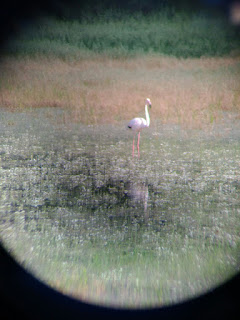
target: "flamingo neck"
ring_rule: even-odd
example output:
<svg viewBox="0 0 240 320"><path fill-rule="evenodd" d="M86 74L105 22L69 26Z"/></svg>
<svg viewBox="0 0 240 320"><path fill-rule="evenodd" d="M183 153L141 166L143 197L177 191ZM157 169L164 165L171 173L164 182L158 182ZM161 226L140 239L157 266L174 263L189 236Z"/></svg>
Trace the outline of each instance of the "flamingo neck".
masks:
<svg viewBox="0 0 240 320"><path fill-rule="evenodd" d="M145 107L145 111L146 117L147 126L151 125L150 124L150 118L148 110L148 106L146 103Z"/></svg>

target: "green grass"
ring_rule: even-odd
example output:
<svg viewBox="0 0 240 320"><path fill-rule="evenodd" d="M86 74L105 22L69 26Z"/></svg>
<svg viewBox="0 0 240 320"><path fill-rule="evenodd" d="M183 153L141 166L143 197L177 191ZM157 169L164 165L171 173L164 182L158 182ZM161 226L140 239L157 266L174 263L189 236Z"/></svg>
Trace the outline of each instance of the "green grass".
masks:
<svg viewBox="0 0 240 320"><path fill-rule="evenodd" d="M8 249L15 255L17 260L41 279L60 291L85 300L121 306L153 306L177 302L205 291L226 279L239 269L239 139L228 139L229 131L237 117L239 110L239 57L216 57L232 54L237 55L239 47L238 33L222 16L192 15L165 10L151 15L105 12L95 17L88 15L78 20L41 19L10 42L6 50L7 58L1 66L1 107L16 113L4 113L6 118L2 120L3 134L1 142L1 235ZM141 137L141 160L131 161L132 136L126 137L122 121L144 113L144 99L148 95L153 103L150 132ZM144 183L148 183L149 198L148 217L142 207L124 202L126 182L137 177ZM196 130L207 124L210 136L218 119L227 114L232 124L221 128L209 142ZM189 133L193 139L182 139L176 131L173 136L166 123L182 124L196 129ZM21 115L28 116L32 113L34 117L23 126ZM46 119L39 116L45 107ZM100 124L102 126L84 126L80 124ZM104 126L114 122L114 127ZM179 58L201 58L184 60Z"/></svg>
<svg viewBox="0 0 240 320"><path fill-rule="evenodd" d="M190 14L190 13L169 12L169 8L164 8L158 12L147 15L140 13L129 14L125 12L119 12L115 14L111 11L106 11L100 15L96 16L86 15L82 18L77 20L62 20L55 18L47 18L37 21L34 25L24 29L15 40L10 42L6 53L17 55L37 56L36 55L52 56L66 60L77 59L82 57L100 53L112 57L127 57L151 53L185 58L190 57L213 56L221 56L226 55L239 49L239 33L223 16L217 15L213 16L201 13Z"/></svg>
<svg viewBox="0 0 240 320"><path fill-rule="evenodd" d="M186 131L174 132L169 139L168 126L159 125L151 128L141 138L141 159L131 160L131 139L120 125L99 127L78 125L58 127L39 110L35 109L32 115L28 114L25 119L14 113L4 113L6 121L14 123L7 126L1 140L1 178L0 234L6 246L19 262L46 283L62 292L89 302L126 307L160 306L177 302L201 294L223 282L239 270L240 225L239 220L239 164L240 156L238 123L232 124L233 133L228 132L228 123L221 125L212 138L202 132ZM142 202L135 202L125 195L129 190L130 181L135 183L136 190L145 191L141 186L148 187L148 206L146 211Z"/></svg>
<svg viewBox="0 0 240 320"><path fill-rule="evenodd" d="M12 229L1 231L7 241L8 247L14 247L13 253L18 261L42 280L62 292L88 301L102 304L134 307L159 306L174 303L195 296L208 290L211 286L215 286L233 274L234 268L229 266L231 260L238 255L238 247L232 247L227 244L225 239L215 245L206 242L206 236L195 239L186 234L182 236L178 232L169 234L165 239L158 239L156 234L152 234L153 239L157 240L156 249L145 248L141 245L132 243L130 247L124 248L122 244L110 243L104 245L97 238L95 244L88 242L84 245L78 243L78 238L68 243L68 237L57 228L52 226L50 221L45 221L41 232L35 233L37 223L33 220L28 226L32 231L22 229L17 217L21 218L21 213L15 215L18 231Z"/></svg>

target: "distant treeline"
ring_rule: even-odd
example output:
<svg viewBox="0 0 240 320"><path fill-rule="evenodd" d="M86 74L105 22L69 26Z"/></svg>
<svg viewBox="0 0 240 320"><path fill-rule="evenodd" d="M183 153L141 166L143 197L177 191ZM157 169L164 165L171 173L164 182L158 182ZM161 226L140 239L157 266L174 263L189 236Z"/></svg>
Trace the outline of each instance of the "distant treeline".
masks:
<svg viewBox="0 0 240 320"><path fill-rule="evenodd" d="M169 7L173 7L178 10L194 12L201 10L206 10L212 12L220 12L218 11L226 12L231 1L227 0L193 0L195 1L187 0L100 0L60 0L52 2L52 8L56 15L61 18L72 19L80 18L86 14L97 15L105 10L122 11L129 13L140 12L144 14L150 14L158 12L160 10L164 10L166 6Z"/></svg>

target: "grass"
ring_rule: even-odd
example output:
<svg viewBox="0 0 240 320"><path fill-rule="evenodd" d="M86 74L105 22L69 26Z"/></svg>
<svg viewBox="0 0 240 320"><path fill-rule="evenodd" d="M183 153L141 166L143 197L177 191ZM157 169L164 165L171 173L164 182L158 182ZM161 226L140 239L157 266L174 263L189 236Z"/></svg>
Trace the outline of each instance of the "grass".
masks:
<svg viewBox="0 0 240 320"><path fill-rule="evenodd" d="M185 12L179 12L166 7L154 13L146 15L140 12L130 14L124 12L105 11L98 15L85 14L74 20L63 20L55 18L41 19L36 21L34 25L28 28L24 28L22 33L7 47L7 53L10 54L24 56L37 56L42 55L50 57L60 58L68 61L81 58L82 54L89 55L93 53L106 55L113 58L119 58L139 55L148 53L165 55L186 58L198 58L204 56L221 56L229 54L235 51L239 52L239 42L238 29L233 27L224 15L212 15L203 12L192 14Z"/></svg>
<svg viewBox="0 0 240 320"><path fill-rule="evenodd" d="M2 112L1 125L3 132L0 139L1 151L1 180L0 233L6 247L18 261L42 280L62 292L89 302L115 306L130 307L159 306L178 302L211 289L227 279L239 270L240 225L239 220L239 168L240 158L239 135L239 121L233 124L230 132L227 122L205 134L201 131L193 134L195 130L174 131L170 137L167 128L176 126L163 125L153 126L143 136L141 147L141 159L131 159L131 139L121 125L88 126L77 124L66 126L55 125L48 116L48 111L35 109L30 113L20 113ZM137 192L148 191L148 207L144 207L143 201L136 202L129 196L132 192L130 181ZM52 115L58 110L51 108ZM13 124L7 125L5 119Z"/></svg>
<svg viewBox="0 0 240 320"><path fill-rule="evenodd" d="M13 248L12 253L18 261L42 280L61 292L87 301L114 306L131 307L151 307L175 303L197 295L220 283L233 274L234 268L229 264L235 264L234 260L238 255L238 247L231 247L227 242L225 234L220 235L218 244L206 243L207 235L203 234L198 238L187 235L183 236L177 232L170 232L166 239L153 233L152 237L156 242L153 249L131 242L130 247L125 247L120 243L119 245L109 242L106 246L99 238L95 244L88 242L84 245L78 243L78 238L69 240L64 230L53 226L53 221L45 222L41 227L36 225L35 219L27 223L28 227L26 231L26 224L22 221L21 212L14 213L16 230L13 226L1 231L3 237L7 242L7 247ZM209 234L214 235L212 227ZM209 225L204 218L203 224ZM42 228L37 233L35 228Z"/></svg>
<svg viewBox="0 0 240 320"><path fill-rule="evenodd" d="M223 18L197 14L192 16L166 10L150 16L139 14L131 15L111 15L106 12L93 20L89 15L73 21L53 19L42 20L10 42L0 66L0 107L13 113L3 113L7 120L1 119L4 128L1 143L1 193L2 211L1 232L9 247L22 263L42 279L62 292L91 301L135 307L168 304L202 292L217 284L237 270L239 241L238 207L239 149L238 139L226 141L233 122L217 133L221 137L207 143L202 137L195 140L182 140L175 134L167 133L168 124L176 124L189 129L207 128L209 135L214 131L214 124L225 118L236 119L240 116L240 89L239 84L240 62L237 33ZM152 102L150 135L141 142L143 161L131 162L125 150L131 145L122 129L122 123L136 116L144 116L144 99L149 96ZM144 210L137 205L118 205L124 196L124 183L134 177L148 184L150 199L150 217L140 217ZM21 124L32 113L31 121ZM47 118L41 118L43 108ZM194 129L188 135L194 139ZM67 124L59 130L58 124Z"/></svg>
<svg viewBox="0 0 240 320"><path fill-rule="evenodd" d="M79 122L87 124L115 123L122 120L126 121L135 116L143 114L144 99L149 96L153 102L152 119L159 118L164 123L169 122L199 128L219 120L223 111L239 112L239 76L240 66L238 29L231 25L223 15L203 12L193 13L176 11L173 7L163 7L159 11L149 14L138 12L129 14L123 11L109 10L101 11L95 15L85 12L80 13L78 18L70 20L50 17L37 20L34 25L23 28L16 38L9 41L5 51L6 55L0 66L1 77L0 106L13 111L41 107L60 107L66 111L64 122Z"/></svg>
<svg viewBox="0 0 240 320"><path fill-rule="evenodd" d="M164 123L176 123L190 127L203 127L221 119L222 111L233 111L239 114L240 98L239 81L240 61L238 57L187 59L179 59L172 57L161 57L153 55L142 56L137 58L111 59L101 55L97 55L91 58L73 62L66 62L60 59L46 58L7 58L0 67L1 73L0 105L12 111L42 107L59 107L66 111L64 121L69 122L80 122L86 124L116 123L122 120L126 121L136 116L144 116L144 102L146 97L150 97L153 105L151 112L151 120L160 119Z"/></svg>

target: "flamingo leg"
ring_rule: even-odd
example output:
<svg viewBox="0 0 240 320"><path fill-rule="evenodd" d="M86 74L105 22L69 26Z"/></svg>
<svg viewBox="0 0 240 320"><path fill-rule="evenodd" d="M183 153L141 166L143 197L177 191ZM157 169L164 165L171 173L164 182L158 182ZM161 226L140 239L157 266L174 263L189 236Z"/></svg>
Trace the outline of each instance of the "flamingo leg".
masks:
<svg viewBox="0 0 240 320"><path fill-rule="evenodd" d="M140 158L139 146L140 138L140 132L139 130L138 137L137 147L138 149L138 158Z"/></svg>

